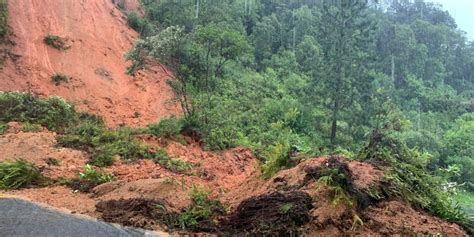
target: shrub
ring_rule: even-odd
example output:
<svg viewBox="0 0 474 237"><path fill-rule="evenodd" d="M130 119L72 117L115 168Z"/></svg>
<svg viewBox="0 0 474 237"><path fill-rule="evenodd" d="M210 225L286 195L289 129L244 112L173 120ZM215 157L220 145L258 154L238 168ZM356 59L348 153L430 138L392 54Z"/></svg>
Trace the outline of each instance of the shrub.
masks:
<svg viewBox="0 0 474 237"><path fill-rule="evenodd" d="M54 85L60 85L61 82L68 82L68 77L64 74L60 72L58 72L54 74L51 77L52 81L56 84Z"/></svg>
<svg viewBox="0 0 474 237"><path fill-rule="evenodd" d="M60 37L52 34L50 33L48 33L44 38L44 43L54 48L59 50L63 50L68 49L68 48L63 38Z"/></svg>
<svg viewBox="0 0 474 237"><path fill-rule="evenodd" d="M72 148L84 150L92 153L92 155L90 163L100 167L112 165L115 160L119 157L126 160L135 160L148 157L149 155L149 148L141 142L134 139L132 129L122 128L114 130L108 130L102 122L87 121L79 125L68 130L66 134L58 139L59 145Z"/></svg>
<svg viewBox="0 0 474 237"><path fill-rule="evenodd" d="M38 132L42 130L42 129L41 125L29 123L28 122L23 124L22 123L21 131L26 132Z"/></svg>
<svg viewBox="0 0 474 237"><path fill-rule="evenodd" d="M128 15L127 23L131 28L140 33L141 33L145 30L148 24L149 23L136 12L130 12Z"/></svg>
<svg viewBox="0 0 474 237"><path fill-rule="evenodd" d="M2 135L7 131L8 127L8 125L2 122L0 122L0 135Z"/></svg>
<svg viewBox="0 0 474 237"><path fill-rule="evenodd" d="M192 204L182 213L180 215L178 219L178 224L180 228L185 229L192 229L196 228L200 225L211 226L214 224L212 218L217 214L226 213L222 205L219 201L209 199L209 193L198 187L194 186L191 190L191 194Z"/></svg>
<svg viewBox="0 0 474 237"><path fill-rule="evenodd" d="M382 193L389 198L396 197L406 201L416 207L427 211L446 220L458 223L472 232L474 225L467 217L458 205L454 201L450 194L442 189L443 182L440 178L430 175L426 170L427 159L425 155L414 149L410 149L403 143L391 137L390 133L376 130L370 136L369 143L362 149L358 155L358 159L375 163L380 165L386 169L383 182L387 185L382 185L381 190L375 193ZM372 198L380 199L379 194Z"/></svg>
<svg viewBox="0 0 474 237"><path fill-rule="evenodd" d="M65 183L75 190L78 190L82 192L88 192L95 187L101 184L113 181L115 178L113 175L97 171L90 165L86 165L84 166L84 170L81 174L80 172L79 178L73 179L75 180L68 181Z"/></svg>
<svg viewBox="0 0 474 237"><path fill-rule="evenodd" d="M278 143L273 146L267 151L266 151L264 155L265 159L265 163L262 166L262 171L264 178L268 178L272 176L276 173L283 167L287 166L289 164L290 160L288 155L289 147L286 145L279 143Z"/></svg>
<svg viewBox="0 0 474 237"><path fill-rule="evenodd" d="M148 128L151 134L155 135L155 136L167 138L172 138L180 134L182 130L184 125L183 120L174 116L170 116L172 117L165 118L160 120L160 122L156 124L152 124L148 125Z"/></svg>
<svg viewBox="0 0 474 237"><path fill-rule="evenodd" d="M165 150L161 149L159 149L159 150L152 154L150 154L150 158L156 163L160 164L164 166L168 169L172 171L177 172L184 173L192 169L192 166L185 161L178 159L174 159L170 158L168 154Z"/></svg>
<svg viewBox="0 0 474 237"><path fill-rule="evenodd" d="M31 163L22 159L18 160L12 161L6 161L0 162L0 189L7 189L5 190L13 189L17 189L39 184L45 179L41 174L38 168Z"/></svg>
<svg viewBox="0 0 474 237"><path fill-rule="evenodd" d="M41 99L28 93L14 92L0 92L0 122L6 123L12 121L16 121L26 123L39 124L53 131L60 131L73 124L76 120L76 114L73 106L68 103L60 97L54 96L49 98Z"/></svg>

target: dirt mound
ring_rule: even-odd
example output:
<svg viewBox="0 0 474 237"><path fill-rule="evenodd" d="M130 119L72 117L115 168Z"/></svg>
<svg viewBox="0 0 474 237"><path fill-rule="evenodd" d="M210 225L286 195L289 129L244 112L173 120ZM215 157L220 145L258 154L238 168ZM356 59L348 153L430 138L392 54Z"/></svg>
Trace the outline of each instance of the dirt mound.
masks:
<svg viewBox="0 0 474 237"><path fill-rule="evenodd" d="M299 191L291 192L274 192L247 199L240 204L232 215L228 218L228 225L236 230L249 232L253 235L258 234L266 234L293 235L299 232L299 227L311 220L310 211L313 208L312 203L312 199L307 193Z"/></svg>
<svg viewBox="0 0 474 237"><path fill-rule="evenodd" d="M390 236L398 234L409 236L414 236L418 234L438 236L469 236L458 225L447 222L423 212L415 210L405 203L397 201L390 201L386 202L382 202L365 210L363 214L366 219L364 229L377 230L377 233L386 236Z"/></svg>
<svg viewBox="0 0 474 237"><path fill-rule="evenodd" d="M128 226L151 229L155 228L161 224L159 223L173 223L177 215L178 214L168 212L166 208L167 205L165 201L161 200L145 199L136 198L134 199L123 199L117 200L101 201L96 204L96 210L101 213L101 219L107 222L118 223Z"/></svg>
<svg viewBox="0 0 474 237"><path fill-rule="evenodd" d="M191 200L188 192L188 188L178 181L168 178L161 179L147 179L130 182L120 181L100 185L93 189L93 194L94 198L104 201L123 199L142 199L165 200L167 201L167 206L168 210L178 212L191 204Z"/></svg>
<svg viewBox="0 0 474 237"><path fill-rule="evenodd" d="M162 117L181 112L176 103L169 101L173 96L172 89L166 84L167 74L160 65L140 72L133 78L125 74L128 63L124 59L124 55L131 47L138 34L128 27L124 13L109 0L63 1L59 3L54 0L24 0L20 1L8 1L9 23L12 33L10 39L14 44L9 50L9 55L15 55L14 59L9 56L0 74L0 91L29 91L40 96L59 95L76 104L79 110L91 112L103 116L109 126L116 126L122 124L137 126L156 121ZM58 50L45 44L43 40L49 33L62 37L70 47L64 50ZM52 81L51 76L60 72L67 76L69 80L58 85ZM137 8L137 1L126 1L127 10Z"/></svg>
<svg viewBox="0 0 474 237"><path fill-rule="evenodd" d="M46 177L55 178L63 177L66 178L71 178L76 176L82 170L88 159L87 155L83 152L67 148L56 147L56 134L48 131L44 129L39 132L23 132L18 130L21 129L21 125L10 123L11 127L7 134L0 136L0 161L6 160L23 159L33 163L42 170L42 172Z"/></svg>

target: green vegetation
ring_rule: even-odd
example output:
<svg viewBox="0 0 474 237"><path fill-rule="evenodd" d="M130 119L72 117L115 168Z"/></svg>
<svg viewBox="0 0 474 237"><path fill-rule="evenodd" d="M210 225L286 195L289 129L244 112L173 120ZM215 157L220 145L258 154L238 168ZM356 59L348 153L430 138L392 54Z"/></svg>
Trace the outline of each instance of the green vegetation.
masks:
<svg viewBox="0 0 474 237"><path fill-rule="evenodd" d="M148 130L149 128L150 133L156 136L166 138L173 138L180 134L182 131L184 126L184 122L182 119L171 116L173 117L165 118L161 119L158 124L152 124L148 125Z"/></svg>
<svg viewBox="0 0 474 237"><path fill-rule="evenodd" d="M148 158L152 159L154 162L162 165L168 169L175 172L185 173L193 168L192 167L192 166L185 161L178 159L174 159L170 158L166 151L162 149L159 149L159 150L152 154L150 154Z"/></svg>
<svg viewBox="0 0 474 237"><path fill-rule="evenodd" d="M385 168L384 186L379 191L375 192L373 198L378 199L382 198L379 193L384 193L385 198L392 197L397 197L410 203L416 207L427 211L446 220L458 223L466 228L469 232L473 232L474 222L468 219L465 213L452 197L452 194L442 190L443 184L443 180L439 177L429 174L426 168L430 158L428 154L419 152L415 149L408 148L407 145L393 138L393 133L390 131L375 130L372 134L368 143L361 151L358 155L359 159L372 162L380 165Z"/></svg>
<svg viewBox="0 0 474 237"><path fill-rule="evenodd" d="M45 127L53 131L61 131L70 126L76 121L76 114L74 107L61 98L56 96L44 99L40 99L28 93L12 92L0 92L0 123L7 123L11 121L15 121L24 123L37 124Z"/></svg>
<svg viewBox="0 0 474 237"><path fill-rule="evenodd" d="M84 168L84 172L80 173L80 176L79 176L81 180L84 180L96 182L98 184L100 184L113 181L115 179L113 175L108 174L96 171L91 165L86 165Z"/></svg>
<svg viewBox="0 0 474 237"><path fill-rule="evenodd" d="M219 201L209 199L209 193L198 187L193 187L191 190L191 194L192 204L183 212L182 212L178 218L178 227L185 229L191 230L194 228L198 227L198 225L213 226L213 217L217 214L222 214L226 212L223 207Z"/></svg>
<svg viewBox="0 0 474 237"><path fill-rule="evenodd" d="M44 43L56 49L60 50L64 50L68 49L68 47L64 39L56 35L54 35L50 33L48 33L44 38Z"/></svg>
<svg viewBox="0 0 474 237"><path fill-rule="evenodd" d="M0 42L5 38L8 32L8 16L7 1L5 0L0 0Z"/></svg>
<svg viewBox="0 0 474 237"><path fill-rule="evenodd" d="M168 121L152 126L155 135L169 137L190 132L198 136L209 150L220 150L241 145L251 148L262 161L262 169L264 177L270 177L279 170L294 165L293 156L298 153L313 155L328 154L356 155L367 140L372 139L359 154L359 159L377 161L387 169L386 180L389 184L383 190L373 191L374 197L383 193L401 198L440 217L462 223L466 219L442 188L449 182L455 182L457 187L472 191L474 157L472 101L474 86L474 44L468 41L451 16L438 5L424 1L389 0L385 1L311 1L243 1L156 1L142 0L145 17L140 19L142 25L151 25L156 30L144 32L126 57L132 64L128 72L132 74L144 67L147 57L159 60L174 72L169 81L184 112L183 124L172 124ZM326 175L327 183L332 184L333 175ZM383 137L371 132L382 131Z"/></svg>
<svg viewBox="0 0 474 237"><path fill-rule="evenodd" d="M50 157L49 157L46 162L48 165L53 166L58 166L60 165L60 161L54 158Z"/></svg>
<svg viewBox="0 0 474 237"><path fill-rule="evenodd" d="M21 160L9 161L10 160L0 162L0 189L5 189L7 190L12 189L16 189L28 187L34 185L38 185L42 183L45 179L41 174L38 168L33 165L27 161L20 159Z"/></svg>
<svg viewBox="0 0 474 237"><path fill-rule="evenodd" d="M21 129L22 132L38 132L42 130L42 129L41 125L36 124L32 124L27 122L27 123L22 124Z"/></svg>
<svg viewBox="0 0 474 237"><path fill-rule="evenodd" d="M128 15L127 22L130 27L141 34L146 34L151 30L150 27L150 26L147 21L143 18L136 12L130 12Z"/></svg>
<svg viewBox="0 0 474 237"><path fill-rule="evenodd" d="M51 77L52 81L57 85L60 85L61 82L68 82L68 77L64 74L60 72L58 72L54 74Z"/></svg>
<svg viewBox="0 0 474 237"><path fill-rule="evenodd" d="M0 135L2 135L7 131L8 127L8 125L6 123L2 122L0 122Z"/></svg>
<svg viewBox="0 0 474 237"><path fill-rule="evenodd" d="M119 158L132 161L149 157L149 148L142 143L133 138L134 130L127 128L120 128L113 130L107 129L102 121L86 121L76 126L69 128L66 134L58 139L58 143L63 146L73 148L89 151L92 155L90 163L100 167L112 165L114 161Z"/></svg>

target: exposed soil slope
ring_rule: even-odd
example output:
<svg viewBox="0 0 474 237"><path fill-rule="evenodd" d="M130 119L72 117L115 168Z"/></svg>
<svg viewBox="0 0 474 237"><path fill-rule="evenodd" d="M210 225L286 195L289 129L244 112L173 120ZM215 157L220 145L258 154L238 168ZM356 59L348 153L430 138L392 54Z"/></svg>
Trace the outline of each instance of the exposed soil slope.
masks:
<svg viewBox="0 0 474 237"><path fill-rule="evenodd" d="M220 201L228 208L229 214L222 219L222 231L239 234L265 230L291 231L295 229L310 236L382 236L426 234L452 236L467 236L459 226L442 220L422 211L414 209L404 202L393 200L378 202L368 200L363 207L348 206L343 202L335 204L330 190L318 182L318 172L324 167L333 165L340 166L347 176L355 192L350 195L357 196L359 192L380 184L384 172L370 164L348 160L342 157L322 157L305 160L293 168L281 171L268 181L260 177L258 162L247 149L238 148L217 153L205 151L190 139L187 146L174 141L158 139L148 135L137 137L149 145L165 149L172 158L185 160L194 167L186 173L174 172L150 160L142 160L132 163L118 162L105 170L115 175L118 180L98 186L89 194L77 192L65 186L53 186L42 188L32 188L6 192L0 191L0 195L12 195L73 212L101 218L127 225L157 230L166 231L168 227L161 221L172 215L179 213L191 204L190 191L193 186L199 186L212 191L211 197ZM87 162L88 154L70 149L58 148L55 143L57 135L45 130L33 133L20 132L20 125L10 124L10 130L0 137L1 160L21 157L42 167L46 176L53 177L65 176L70 177L77 175L82 169L77 167ZM50 156L59 160L61 165L52 168L45 163L45 159ZM156 206L157 202L166 212L148 209L149 205ZM107 205L118 205L113 211ZM357 202L362 201L365 197L361 195ZM357 222L358 217L363 223Z"/></svg>
<svg viewBox="0 0 474 237"><path fill-rule="evenodd" d="M15 90L24 91L30 91L41 96L59 95L75 103L79 109L101 115L110 126L116 126L121 124L140 125L156 121L161 117L174 113L179 113L178 105L169 101L173 97L173 93L166 83L166 74L160 65L145 72L141 72L135 78L125 75L127 63L124 59L124 55L131 47L138 34L131 29L127 25L125 16L111 0L86 0L68 1L46 0L18 0L8 1L9 23L12 33L10 39L15 45L11 47L10 52L18 57L10 57L0 71L0 90L7 91ZM47 45L43 41L45 37L49 33L62 37L70 48L63 50L59 50ZM69 77L68 82L62 82L59 86L52 82L50 76L59 71ZM126 8L135 8L136 1L127 1Z"/></svg>

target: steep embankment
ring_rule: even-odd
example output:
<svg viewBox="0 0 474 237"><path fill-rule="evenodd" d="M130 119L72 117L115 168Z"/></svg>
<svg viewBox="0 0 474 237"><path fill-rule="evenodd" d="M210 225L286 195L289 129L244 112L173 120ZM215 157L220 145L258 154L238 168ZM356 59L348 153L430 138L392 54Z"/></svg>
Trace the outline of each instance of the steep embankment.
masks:
<svg viewBox="0 0 474 237"><path fill-rule="evenodd" d="M173 95L172 90L166 85L166 75L161 67L141 73L134 78L125 74L127 64L123 56L131 47L138 34L131 29L127 25L125 16L111 0L80 0L76 1L36 0L19 0L17 1L8 1L9 21L11 31L10 40L15 43L10 50L12 56L6 62L0 74L0 90L7 91L15 90L28 91L42 96L59 95L76 104L79 110L87 111L103 116L110 126L116 126L121 124L136 125L142 125L156 120L171 113L179 113L178 105L169 101ZM66 50L58 50L45 44L43 39L49 33L63 37L70 48ZM59 71L69 77L68 82L56 85L52 81L50 76Z"/></svg>

